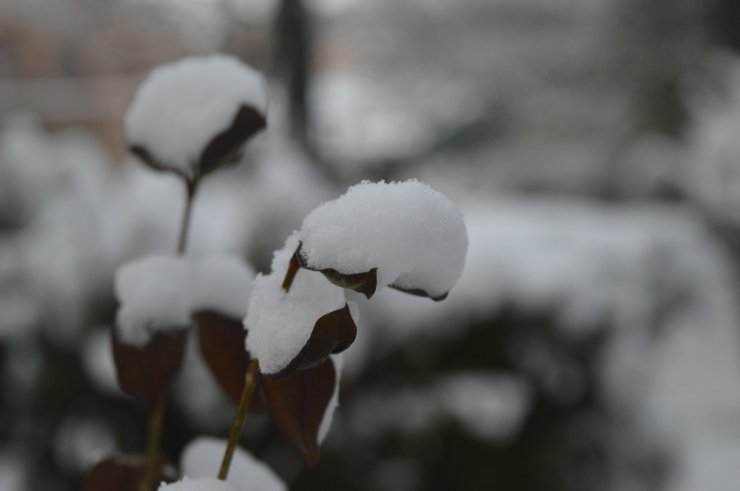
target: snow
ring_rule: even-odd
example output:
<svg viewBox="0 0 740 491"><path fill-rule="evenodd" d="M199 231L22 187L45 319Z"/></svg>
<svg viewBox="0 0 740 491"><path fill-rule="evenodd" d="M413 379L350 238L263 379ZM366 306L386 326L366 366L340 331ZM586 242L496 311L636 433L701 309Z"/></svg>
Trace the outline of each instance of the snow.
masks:
<svg viewBox="0 0 740 491"><path fill-rule="evenodd" d="M336 375L335 378L335 387L331 398L325 410L318 432L318 442L322 443L330 430L334 414L339 404L339 392L342 367L343 366L341 353L340 355L332 355L330 358L334 365ZM356 318L354 314L352 316Z"/></svg>
<svg viewBox="0 0 740 491"><path fill-rule="evenodd" d="M265 115L267 108L267 90L265 81L260 74L234 57L225 55L212 55L204 57L190 57L156 68L139 88L125 118L125 129L129 145L144 147L160 162L176 172L189 176L194 174L202 151L215 136L230 126L240 107L245 104Z"/></svg>
<svg viewBox="0 0 740 491"><path fill-rule="evenodd" d="M240 319L245 315L254 272L238 257L227 255L215 255L196 257L153 255L128 262L118 269L115 280L115 292L120 304L117 316L117 327L122 340L126 343L141 346L148 341L152 331L189 328L192 314L205 310L214 310L224 315Z"/></svg>
<svg viewBox="0 0 740 491"><path fill-rule="evenodd" d="M236 448L231 464L228 476L226 481L231 484L239 491L285 491L287 487L266 464L262 463L240 448ZM220 467L227 441L208 437L201 437L189 443L182 453L181 460L181 470L183 474L191 478L200 478L217 475Z"/></svg>
<svg viewBox="0 0 740 491"><path fill-rule="evenodd" d="M118 396L123 394L118 384L115 364L113 359L111 345L111 331L107 328L93 330L85 339L81 354L83 366L88 377L94 386L101 392L110 395L114 395Z"/></svg>
<svg viewBox="0 0 740 491"><path fill-rule="evenodd" d="M184 329L190 327L190 311L188 286L190 282L188 263L181 258L166 256L151 256L125 263L116 273L115 282L115 292L120 304L116 319L119 336L123 342L141 347L148 342L153 331Z"/></svg>
<svg viewBox="0 0 740 491"><path fill-rule="evenodd" d="M224 481L213 478L194 479L184 478L183 480L169 484L162 483L158 489L158 491L240 491L231 484Z"/></svg>
<svg viewBox="0 0 740 491"><path fill-rule="evenodd" d="M299 234L303 244L302 253L308 265L316 269L334 269L344 274L364 273L376 267L378 286L394 285L408 289L421 289L433 297L443 296L455 285L463 270L468 243L466 228L461 211L443 195L419 181L410 180L402 182L363 182L350 188L343 196L319 206L305 218Z"/></svg>
<svg viewBox="0 0 740 491"><path fill-rule="evenodd" d="M272 272L268 275L258 275L254 283L247 314L244 324L248 331L246 347L252 356L259 361L261 371L266 374L274 374L279 372L291 362L307 342L318 319L325 314L342 308L346 303L343 290L326 281L322 274L313 271L299 270L288 293L282 289L282 283L290 260L298 245L298 237L294 234L288 238L283 248L275 253L272 263Z"/></svg>
<svg viewBox="0 0 740 491"><path fill-rule="evenodd" d="M246 314L246 309L254 278L254 271L246 262L233 255L207 255L193 262L194 278L192 286L191 311L195 313L201 310L215 310L221 313L237 319L243 318Z"/></svg>

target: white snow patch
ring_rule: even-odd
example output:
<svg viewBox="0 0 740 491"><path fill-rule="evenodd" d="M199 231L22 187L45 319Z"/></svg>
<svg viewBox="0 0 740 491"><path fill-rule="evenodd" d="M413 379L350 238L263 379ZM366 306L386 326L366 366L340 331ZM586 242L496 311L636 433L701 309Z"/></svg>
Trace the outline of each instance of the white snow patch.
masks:
<svg viewBox="0 0 740 491"><path fill-rule="evenodd" d="M461 211L443 195L419 181L411 180L403 182L363 182L350 188L343 196L319 206L305 218L299 236L303 243L303 254L309 266L319 269L331 268L345 274L364 273L376 267L379 288L393 283L402 288L423 290L432 296L443 296L455 285L463 270L468 244L466 228Z"/></svg>
<svg viewBox="0 0 740 491"><path fill-rule="evenodd" d="M252 268L244 261L234 255L208 255L193 261L194 277L192 289L191 309L193 313L203 310L215 310L234 318L241 319L246 315L248 301L255 274Z"/></svg>
<svg viewBox="0 0 740 491"><path fill-rule="evenodd" d="M183 258L166 256L151 256L138 259L125 264L117 270L115 280L115 292L120 304L116 320L119 336L123 342L142 347L150 338L154 331L184 329L190 326L190 302L188 289L191 281L187 262Z"/></svg>
<svg viewBox="0 0 740 491"><path fill-rule="evenodd" d="M158 491L241 491L229 483L213 478L191 479L186 477L182 480L174 483L168 484L162 483L158 489Z"/></svg>
<svg viewBox="0 0 740 491"><path fill-rule="evenodd" d="M238 491L284 491L288 488L267 465L257 460L241 448L236 448L226 481L234 486ZM183 474L191 478L199 478L217 475L220 468L221 460L228 441L213 438L201 437L189 443L182 453L181 460L181 469Z"/></svg>
<svg viewBox="0 0 740 491"><path fill-rule="evenodd" d="M115 280L115 292L120 304L117 316L117 327L122 340L126 343L141 346L147 342L153 331L189 328L192 313L205 310L214 310L224 315L240 318L245 315L254 274L250 267L235 256L219 255L196 257L160 255L137 259L125 264L118 269Z"/></svg>
<svg viewBox="0 0 740 491"><path fill-rule="evenodd" d="M290 259L298 245L298 239L295 234L288 238L283 249L275 252L272 264L272 274L258 276L254 283L248 310L244 323L248 331L246 346L251 355L259 361L261 372L268 374L277 373L287 366L300 351L308 340L318 319L325 314L342 308L346 303L343 291L327 281L321 273L303 270L298 271L288 294L281 287Z"/></svg>
<svg viewBox="0 0 740 491"><path fill-rule="evenodd" d="M180 173L191 176L202 152L213 137L230 126L241 105L250 106L265 115L267 107L267 88L263 76L231 55L212 55L204 57L190 57L156 68L140 86L125 118L125 129L129 145L143 146L161 163Z"/></svg>
<svg viewBox="0 0 740 491"><path fill-rule="evenodd" d="M97 389L107 394L114 395L123 395L118 384L115 364L113 359L111 339L111 333L109 329L97 329L86 337L82 351L82 359L83 365L88 376Z"/></svg>

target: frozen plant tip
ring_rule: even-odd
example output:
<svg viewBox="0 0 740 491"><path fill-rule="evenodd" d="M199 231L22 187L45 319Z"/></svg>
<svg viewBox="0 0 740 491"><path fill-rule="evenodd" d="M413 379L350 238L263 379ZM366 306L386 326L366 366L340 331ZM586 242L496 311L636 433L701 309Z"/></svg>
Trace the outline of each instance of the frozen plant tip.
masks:
<svg viewBox="0 0 740 491"><path fill-rule="evenodd" d="M260 74L234 57L225 55L212 55L204 57L190 57L156 68L140 86L126 115L125 132L130 149L148 165L156 169L174 172L189 181L194 181L220 167L235 161L246 141L266 126L267 93L266 83Z"/></svg>
<svg viewBox="0 0 740 491"><path fill-rule="evenodd" d="M356 336L356 309L346 301L343 291L326 282L320 274L313 272L304 272L296 277L289 291L283 291L282 282L298 241L295 236L290 236L284 248L274 254L271 274L258 276L255 281L247 316L244 323L248 332L246 347L252 357L259 361L261 372L268 375L274 375L300 368L306 368L318 365L332 353L338 353L350 345Z"/></svg>
<svg viewBox="0 0 740 491"><path fill-rule="evenodd" d="M299 233L300 247L296 254L296 261L304 268L322 272L333 283L361 292L370 298L378 287L390 286L406 292L439 300L444 299L462 274L468 245L467 232L461 211L445 196L419 181L410 180L402 182L363 182L350 188L343 196L325 203L314 210L305 218Z"/></svg>

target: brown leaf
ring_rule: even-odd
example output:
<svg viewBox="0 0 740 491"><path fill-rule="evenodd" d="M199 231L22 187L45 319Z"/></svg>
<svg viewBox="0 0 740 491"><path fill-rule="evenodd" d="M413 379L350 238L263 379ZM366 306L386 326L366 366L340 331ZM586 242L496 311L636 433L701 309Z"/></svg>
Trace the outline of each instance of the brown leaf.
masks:
<svg viewBox="0 0 740 491"><path fill-rule="evenodd" d="M336 379L336 372L332 359L327 359L321 364L313 368L295 371L277 379L262 378L261 383L270 413L277 428L286 439L303 453L310 467L316 465L319 459L318 431L326 409L333 395Z"/></svg>
<svg viewBox="0 0 740 491"><path fill-rule="evenodd" d="M429 298L434 301L441 301L447 298L449 291L439 296L433 296L428 293L424 290L419 288L405 288L398 286L394 284L390 284L390 288L409 294L416 296L425 297Z"/></svg>
<svg viewBox="0 0 740 491"><path fill-rule="evenodd" d="M206 362L221 386L230 398L234 404L238 405L245 381L245 376L250 360L245 348L246 332L240 320L231 319L211 311L197 313L194 317L197 327L201 352Z"/></svg>
<svg viewBox="0 0 740 491"><path fill-rule="evenodd" d="M279 377L291 372L315 367L323 362L332 354L336 354L345 350L355 341L357 329L347 304L342 308L324 315L318 319L308 340L301 350L285 368L271 377Z"/></svg>
<svg viewBox="0 0 740 491"><path fill-rule="evenodd" d="M200 167L199 172L201 176L205 175L221 167L234 162L239 156L243 147L247 140L266 127L266 121L263 115L251 106L241 105L230 127L226 129L213 138L203 151L200 158Z"/></svg>
<svg viewBox="0 0 740 491"><path fill-rule="evenodd" d="M295 261L303 268L308 270L321 272L329 281L338 286L344 288L348 288L363 294L369 299L375 292L377 288L377 268L373 268L366 272L361 273L345 274L331 268L321 269L312 268L307 264L307 260L302 251L302 243L299 242L299 246L294 254Z"/></svg>
<svg viewBox="0 0 740 491"><path fill-rule="evenodd" d="M113 355L116 367L118 381L121 388L144 405L148 411L153 408L159 398L166 393L182 363L187 335L187 330L179 329L154 334L147 344L142 347L126 344L119 339L117 329L114 329L112 338L113 346Z"/></svg>
<svg viewBox="0 0 740 491"><path fill-rule="evenodd" d="M141 160L145 164L156 171L167 172L171 172L185 178L185 175L175 167L166 164L160 161L146 148L140 145L130 145L129 150Z"/></svg>
<svg viewBox="0 0 740 491"><path fill-rule="evenodd" d="M109 458L95 465L90 471L83 482L82 491L140 491L140 485L145 469L146 462L144 457L139 455L122 455ZM160 457L159 472L157 477L151 485L150 491L156 490L162 481L169 483L176 481L178 477L176 471L172 465Z"/></svg>

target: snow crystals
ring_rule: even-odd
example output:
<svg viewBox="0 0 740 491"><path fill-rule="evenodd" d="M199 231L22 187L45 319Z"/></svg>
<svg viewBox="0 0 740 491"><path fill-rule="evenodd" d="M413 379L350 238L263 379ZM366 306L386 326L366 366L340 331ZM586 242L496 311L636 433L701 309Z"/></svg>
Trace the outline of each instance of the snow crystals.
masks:
<svg viewBox="0 0 740 491"><path fill-rule="evenodd" d="M400 289L438 299L444 298L462 274L468 243L466 228L461 211L442 194L415 179L402 182L363 182L350 188L343 196L319 206L304 219L299 235L302 244L301 254L307 268L318 270L334 270L343 275L366 273L377 267L377 286L391 285Z"/></svg>
<svg viewBox="0 0 740 491"><path fill-rule="evenodd" d="M205 149L214 138L232 126L242 107L248 107L264 120L267 107L267 87L262 75L233 57L225 55L213 55L205 57L190 57L156 68L139 88L125 118L125 129L128 142L132 149L144 150L157 167L173 171L189 178L199 175L202 156Z"/></svg>
<svg viewBox="0 0 740 491"><path fill-rule="evenodd" d="M306 344L312 333L317 320L325 314L343 308L346 303L343 291L329 283L321 274L311 271L299 271L289 291L285 292L281 286L291 258L298 245L298 238L294 235L287 240L284 248L275 253L272 264L272 274L258 276L254 283L247 316L243 322L248 330L246 346L251 355L259 361L262 373L275 374L286 368Z"/></svg>
<svg viewBox="0 0 740 491"><path fill-rule="evenodd" d="M226 481L231 484L239 491L249 491L253 490L268 491L283 491L287 489L285 485L267 465L257 460L248 453L240 448L236 448ZM183 474L191 478L202 478L217 475L220 467L223 454L227 444L226 440L205 437L201 437L189 443L181 457L181 469Z"/></svg>
<svg viewBox="0 0 740 491"><path fill-rule="evenodd" d="M120 305L117 316L117 326L120 339L127 344L142 346L148 342L152 333L160 330L187 329L190 325L191 315L199 311L212 310L234 318L240 318L244 316L254 274L251 268L238 258L225 255L206 256L199 258L168 256L161 255L136 259L121 266L116 272L115 293Z"/></svg>

